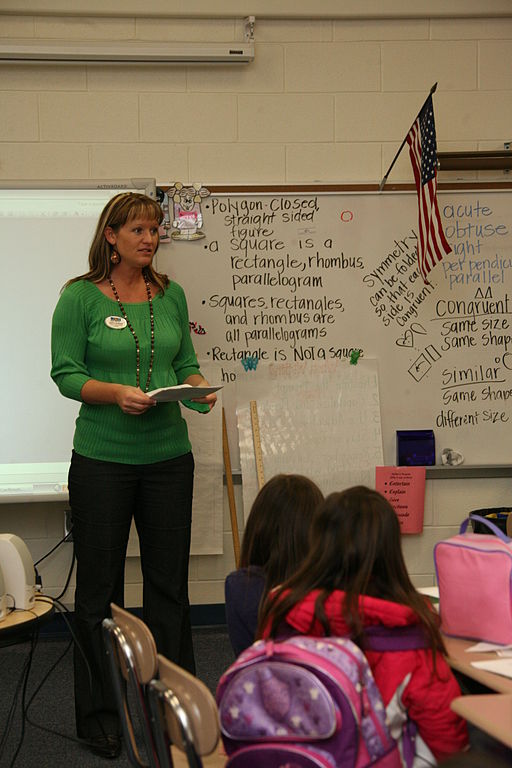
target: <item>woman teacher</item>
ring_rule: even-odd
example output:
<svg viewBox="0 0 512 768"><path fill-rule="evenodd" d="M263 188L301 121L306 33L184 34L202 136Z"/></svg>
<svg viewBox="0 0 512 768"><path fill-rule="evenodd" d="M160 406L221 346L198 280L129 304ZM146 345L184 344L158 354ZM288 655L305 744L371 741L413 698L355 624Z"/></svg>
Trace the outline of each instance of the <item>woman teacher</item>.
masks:
<svg viewBox="0 0 512 768"><path fill-rule="evenodd" d="M190 336L187 304L182 288L152 266L158 246L162 212L157 202L143 194L125 193L113 197L101 214L89 253L89 272L68 281L54 311L52 329L52 377L63 395L82 402L76 424L69 478L69 492L77 567L75 601L76 634L81 648L75 648L75 701L77 732L95 753L114 758L120 751L119 722L102 640L101 622L110 612L111 601L123 606L125 557L132 516L139 536L143 587L143 617L154 635L159 652L191 672L195 671L188 596L188 578L194 462L185 422L177 402L156 403L146 392L177 384L208 385L201 374ZM199 412L208 412L216 402L215 393L184 404Z"/></svg>

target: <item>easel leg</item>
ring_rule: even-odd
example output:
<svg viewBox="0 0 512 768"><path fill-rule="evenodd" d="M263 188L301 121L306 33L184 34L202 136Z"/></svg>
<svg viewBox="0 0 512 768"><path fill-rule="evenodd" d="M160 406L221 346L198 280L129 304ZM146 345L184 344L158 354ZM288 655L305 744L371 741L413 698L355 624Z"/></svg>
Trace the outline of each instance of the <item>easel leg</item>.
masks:
<svg viewBox="0 0 512 768"><path fill-rule="evenodd" d="M232 473L228 438L224 408L223 407L222 414L223 455L229 506L231 522L233 545L236 569L239 569L240 557L240 547L238 525Z"/></svg>

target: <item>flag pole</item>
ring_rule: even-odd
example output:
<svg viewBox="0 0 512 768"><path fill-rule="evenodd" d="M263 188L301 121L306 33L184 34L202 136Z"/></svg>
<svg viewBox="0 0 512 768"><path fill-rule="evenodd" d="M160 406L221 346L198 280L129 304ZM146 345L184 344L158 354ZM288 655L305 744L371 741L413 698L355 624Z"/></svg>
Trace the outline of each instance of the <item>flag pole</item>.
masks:
<svg viewBox="0 0 512 768"><path fill-rule="evenodd" d="M382 190L392 169L402 150L407 140L407 136L409 135L409 131L408 131L393 160L386 173L382 179L379 188L379 192ZM437 90L437 81L431 88L429 94L425 100L418 114L411 125L411 128L420 115L425 105L432 94Z"/></svg>

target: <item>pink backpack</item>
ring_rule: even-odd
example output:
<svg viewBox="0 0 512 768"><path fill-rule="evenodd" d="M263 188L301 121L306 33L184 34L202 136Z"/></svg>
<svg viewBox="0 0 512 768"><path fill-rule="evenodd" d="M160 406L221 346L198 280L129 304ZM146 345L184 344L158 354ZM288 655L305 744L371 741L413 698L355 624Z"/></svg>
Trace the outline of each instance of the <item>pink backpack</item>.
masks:
<svg viewBox="0 0 512 768"><path fill-rule="evenodd" d="M512 540L487 518L472 514L461 523L459 534L436 544L434 548L434 558L439 594L439 605L442 631L448 635L503 644L512 643ZM490 530L489 534L466 533L470 518L477 521Z"/></svg>
<svg viewBox="0 0 512 768"><path fill-rule="evenodd" d="M410 722L409 738L404 740L403 761L396 741L389 734L384 705L366 658L357 645L347 638L319 638L295 636L280 642L259 640L240 655L220 679L217 692L222 737L229 759L225 768L363 768L367 766L378 768L401 768L412 765L414 754L414 726ZM400 650L425 646L425 639L420 629L409 627L402 630L383 630L370 639L372 650Z"/></svg>

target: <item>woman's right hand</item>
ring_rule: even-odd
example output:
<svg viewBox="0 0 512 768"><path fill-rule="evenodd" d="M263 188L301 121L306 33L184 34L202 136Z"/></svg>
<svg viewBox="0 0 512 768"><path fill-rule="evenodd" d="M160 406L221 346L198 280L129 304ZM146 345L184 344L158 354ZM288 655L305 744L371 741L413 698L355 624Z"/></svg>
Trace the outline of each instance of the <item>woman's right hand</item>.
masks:
<svg viewBox="0 0 512 768"><path fill-rule="evenodd" d="M81 397L84 402L95 405L110 404L117 404L123 412L130 415L140 415L156 405L156 401L147 396L140 388L132 386L106 382L102 382L94 379L89 379L83 386L81 392Z"/></svg>
<svg viewBox="0 0 512 768"><path fill-rule="evenodd" d="M156 401L147 396L140 388L126 385L120 385L116 391L115 399L117 404L124 413L131 415L140 415L144 413L149 409L157 405Z"/></svg>

